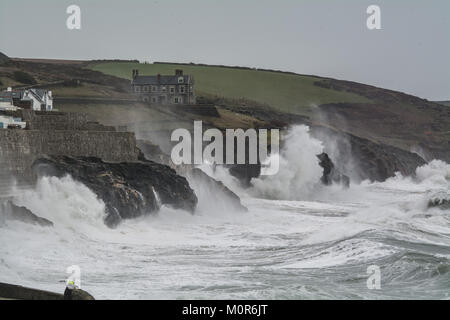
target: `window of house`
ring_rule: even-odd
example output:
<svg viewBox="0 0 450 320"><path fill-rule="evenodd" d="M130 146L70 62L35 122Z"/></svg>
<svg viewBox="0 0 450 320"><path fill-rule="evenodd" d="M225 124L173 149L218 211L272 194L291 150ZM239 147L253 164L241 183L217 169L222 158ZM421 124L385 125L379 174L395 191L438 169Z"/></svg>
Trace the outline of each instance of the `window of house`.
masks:
<svg viewBox="0 0 450 320"><path fill-rule="evenodd" d="M175 93L175 87L170 87L170 93Z"/></svg>
<svg viewBox="0 0 450 320"><path fill-rule="evenodd" d="M178 77L178 83L183 83L184 82L184 78L182 77Z"/></svg>
<svg viewBox="0 0 450 320"><path fill-rule="evenodd" d="M156 92L157 91L157 87L153 85L152 87L151 85L151 90L152 92Z"/></svg>
<svg viewBox="0 0 450 320"><path fill-rule="evenodd" d="M177 104L179 103L179 98L177 97L174 98L174 103Z"/></svg>
<svg viewBox="0 0 450 320"><path fill-rule="evenodd" d="M151 100L152 103L156 103L156 97L152 97Z"/></svg>
<svg viewBox="0 0 450 320"><path fill-rule="evenodd" d="M140 92L141 90L140 86L135 86L135 92Z"/></svg>
<svg viewBox="0 0 450 320"><path fill-rule="evenodd" d="M148 92L149 91L149 87L147 86L143 86L143 92Z"/></svg>
<svg viewBox="0 0 450 320"><path fill-rule="evenodd" d="M180 86L179 89L180 89L180 93L185 93L185 86Z"/></svg>

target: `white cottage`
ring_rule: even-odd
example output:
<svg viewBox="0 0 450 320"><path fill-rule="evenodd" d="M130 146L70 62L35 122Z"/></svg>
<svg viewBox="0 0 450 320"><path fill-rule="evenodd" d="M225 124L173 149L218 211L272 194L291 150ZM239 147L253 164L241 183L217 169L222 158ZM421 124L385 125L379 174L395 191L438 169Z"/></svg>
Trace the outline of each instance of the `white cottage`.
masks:
<svg viewBox="0 0 450 320"><path fill-rule="evenodd" d="M53 108L53 100L52 93L53 92L42 89L27 89L29 90L24 90L21 99L23 101L27 101L27 100L31 101L31 108L36 111L51 111Z"/></svg>
<svg viewBox="0 0 450 320"><path fill-rule="evenodd" d="M3 101L0 107L3 106L8 107L11 102L15 106L29 108L36 111L53 111L53 101L52 92L42 89L37 89L13 90L9 87L6 91L0 92L0 97Z"/></svg>

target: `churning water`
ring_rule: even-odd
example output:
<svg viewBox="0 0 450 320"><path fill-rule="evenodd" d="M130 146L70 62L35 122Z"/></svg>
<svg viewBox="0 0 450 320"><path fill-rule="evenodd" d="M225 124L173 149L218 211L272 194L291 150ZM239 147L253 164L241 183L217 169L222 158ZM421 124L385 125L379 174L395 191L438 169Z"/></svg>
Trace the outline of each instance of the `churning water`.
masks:
<svg viewBox="0 0 450 320"><path fill-rule="evenodd" d="M361 182L343 190L340 186L323 187L314 182L321 171L314 155L322 151L320 142L310 138L305 128L295 128L281 162L280 175L258 179L251 190L241 190L225 170L217 170L213 174L241 196L249 211L245 213L230 212L197 183L192 184L200 200L198 213L194 215L162 206L159 216L149 216L123 222L117 229L112 230L103 225L104 204L86 187L70 178L42 178L34 189L16 195L16 202L26 206L35 213L54 222L53 229L11 221L0 221L0 281L62 292L68 265L81 266L81 286L97 298L113 299L169 299L173 298L188 299L298 299L421 298L448 299L450 291L450 211L437 208L427 208L428 199L437 193L449 195L450 165L440 161L434 161L418 169L415 178L396 176L382 183ZM381 290L367 289L367 268L372 264L381 268ZM213 175L209 168L205 167L206 172Z"/></svg>

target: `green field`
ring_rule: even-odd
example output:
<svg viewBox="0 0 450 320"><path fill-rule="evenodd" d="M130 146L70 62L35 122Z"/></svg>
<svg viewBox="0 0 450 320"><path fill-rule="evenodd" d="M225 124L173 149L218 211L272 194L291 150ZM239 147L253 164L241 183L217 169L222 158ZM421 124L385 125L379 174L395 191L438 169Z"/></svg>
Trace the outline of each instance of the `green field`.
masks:
<svg viewBox="0 0 450 320"><path fill-rule="evenodd" d="M326 103L341 102L370 102L367 98L353 93L322 88L314 85L314 81L319 81L324 78L312 76L297 75L285 73L245 69L190 65L162 64L142 64L127 62L104 62L90 66L94 70L124 78L131 79L132 69L139 69L139 75L174 74L175 69L183 69L184 73L193 75L195 80L195 87L197 96L201 95L221 97L231 99L244 99L254 101L275 108L279 111L300 114L308 114L312 106Z"/></svg>

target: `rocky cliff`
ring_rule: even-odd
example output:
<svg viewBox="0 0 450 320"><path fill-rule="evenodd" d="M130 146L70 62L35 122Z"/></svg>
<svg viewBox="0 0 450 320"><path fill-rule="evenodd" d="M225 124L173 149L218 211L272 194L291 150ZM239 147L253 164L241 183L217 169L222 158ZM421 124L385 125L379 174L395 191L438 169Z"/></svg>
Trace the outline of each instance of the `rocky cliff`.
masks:
<svg viewBox="0 0 450 320"><path fill-rule="evenodd" d="M105 203L107 214L104 222L111 227L115 227L123 219L128 219L150 214L157 213L161 205L167 205L179 209L183 209L193 213L197 204L197 197L185 178L176 174L174 170L167 166L150 161L139 161L127 163L116 163L106 162L98 158L90 157L51 156L36 160L33 165L33 172L37 175L55 176L60 177L69 174L76 180L81 182L94 192Z"/></svg>

